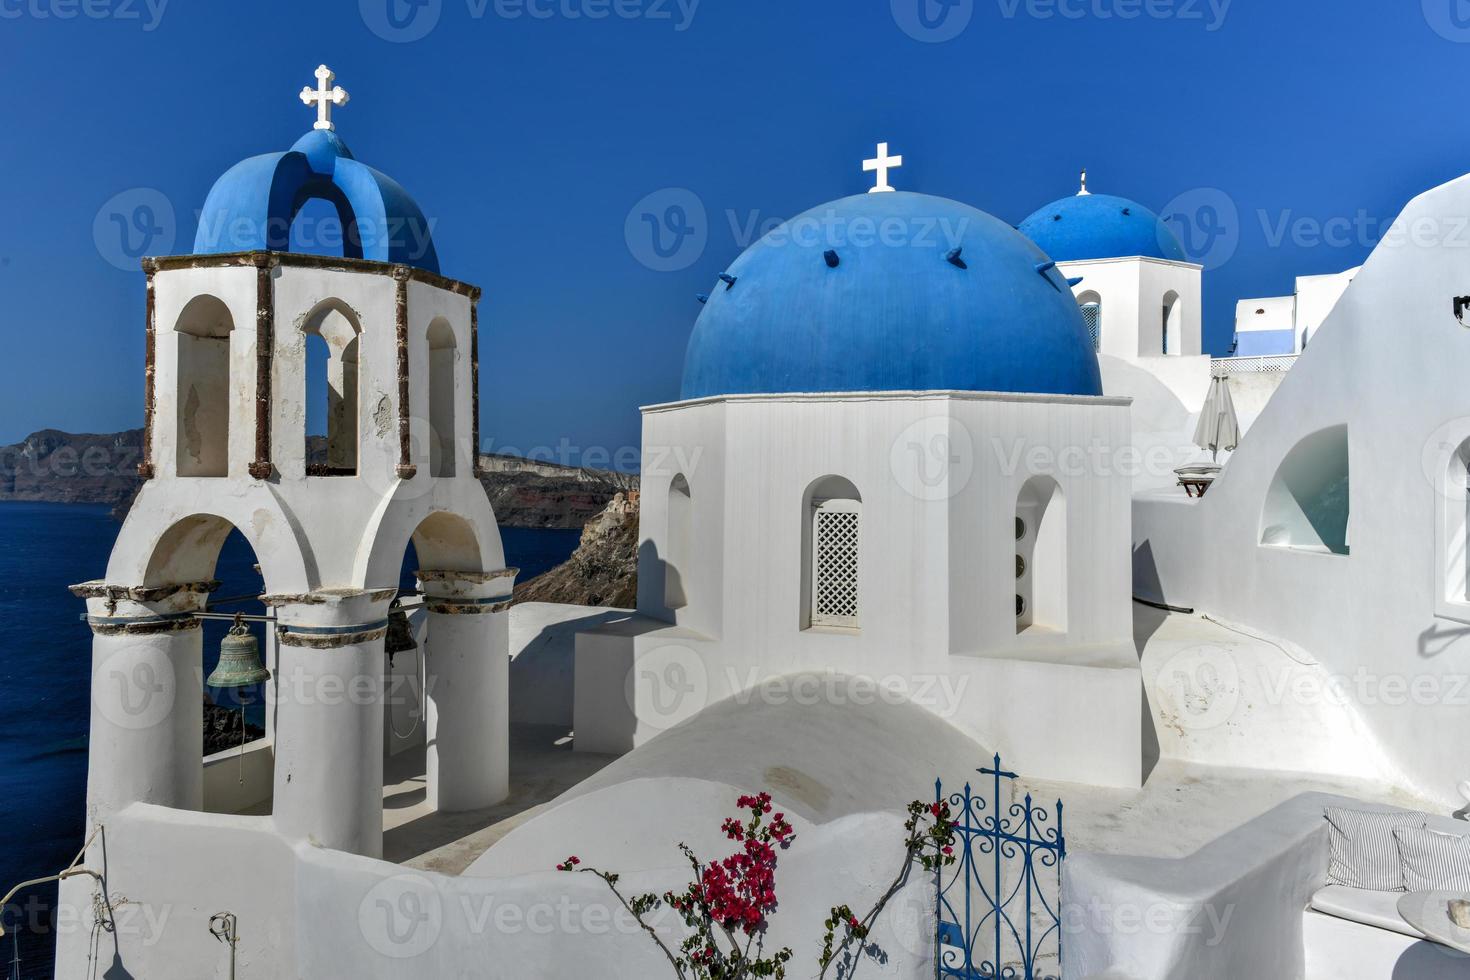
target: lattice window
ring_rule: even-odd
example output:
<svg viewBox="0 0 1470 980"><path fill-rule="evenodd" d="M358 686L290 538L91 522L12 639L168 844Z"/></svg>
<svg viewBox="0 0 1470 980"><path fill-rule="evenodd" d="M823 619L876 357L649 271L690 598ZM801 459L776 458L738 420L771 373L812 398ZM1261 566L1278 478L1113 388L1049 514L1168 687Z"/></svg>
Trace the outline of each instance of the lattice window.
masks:
<svg viewBox="0 0 1470 980"><path fill-rule="evenodd" d="M1101 305L1097 303L1088 303L1081 306L1081 310L1091 345L1096 353L1100 349Z"/></svg>
<svg viewBox="0 0 1470 980"><path fill-rule="evenodd" d="M857 627L859 608L858 572L860 505L856 500L822 500L814 507L812 538L813 542L812 595L811 623L816 626Z"/></svg>

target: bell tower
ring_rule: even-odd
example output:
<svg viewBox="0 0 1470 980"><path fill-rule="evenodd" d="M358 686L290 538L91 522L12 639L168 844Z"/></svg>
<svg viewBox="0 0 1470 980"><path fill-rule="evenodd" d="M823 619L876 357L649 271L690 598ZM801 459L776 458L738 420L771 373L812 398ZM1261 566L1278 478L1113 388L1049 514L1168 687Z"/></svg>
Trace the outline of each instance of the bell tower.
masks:
<svg viewBox="0 0 1470 980"><path fill-rule="evenodd" d="M120 532L104 578L76 586L94 635L88 824L102 823L137 801L193 811L203 808L201 614L209 612L219 548L233 529L242 533L259 559L267 630L270 784L269 824L284 837L371 856L381 855L386 658L384 648L390 605L397 598L422 611L428 801L441 810L473 809L495 804L508 793L508 607L516 570L506 568L496 520L478 478L478 287L441 275L428 219L398 183L358 161L337 134L330 112L348 100L325 65L300 98L317 110L316 126L287 151L248 158L219 177L206 200L192 254L147 259L144 484ZM310 200L326 201L338 217L341 256L289 252L293 226ZM307 436L308 395L324 392L325 436ZM400 595L400 574L410 541L419 559L414 594ZM312 344L326 351L319 364L306 356Z"/></svg>

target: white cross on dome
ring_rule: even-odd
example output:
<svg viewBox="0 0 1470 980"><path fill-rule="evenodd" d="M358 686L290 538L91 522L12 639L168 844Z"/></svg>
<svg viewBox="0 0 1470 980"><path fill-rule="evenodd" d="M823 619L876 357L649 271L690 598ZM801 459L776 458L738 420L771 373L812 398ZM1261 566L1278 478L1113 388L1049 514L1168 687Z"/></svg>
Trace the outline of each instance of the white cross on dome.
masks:
<svg viewBox="0 0 1470 980"><path fill-rule="evenodd" d="M342 106L349 102L349 94L343 87L332 85L336 75L324 64L318 67L314 73L319 85L315 89L305 85L300 94L301 101L310 107L314 102L317 110L317 119L313 129L334 131L335 126L331 119L331 109L333 105Z"/></svg>
<svg viewBox="0 0 1470 980"><path fill-rule="evenodd" d="M876 186L870 189L867 193L891 192L895 190L888 182L888 170L902 167L903 159L901 155L889 156L888 149L890 145L886 142L880 142L877 147L877 156L872 159L868 159L863 162L863 168L865 172L876 171Z"/></svg>

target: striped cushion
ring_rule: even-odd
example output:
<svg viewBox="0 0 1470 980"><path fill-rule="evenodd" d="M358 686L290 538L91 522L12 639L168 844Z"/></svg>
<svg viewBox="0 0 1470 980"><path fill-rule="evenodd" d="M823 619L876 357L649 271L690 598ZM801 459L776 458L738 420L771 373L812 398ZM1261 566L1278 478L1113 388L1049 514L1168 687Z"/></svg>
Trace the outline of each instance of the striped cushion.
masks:
<svg viewBox="0 0 1470 980"><path fill-rule="evenodd" d="M1399 827L1394 832L1401 858L1402 873L1409 891L1460 891L1470 893L1470 836L1456 836L1431 830Z"/></svg>
<svg viewBox="0 0 1470 980"><path fill-rule="evenodd" d="M1328 876L1332 882L1352 887L1382 891L1405 891L1405 885L1398 845L1393 832L1399 828L1423 829L1427 821L1426 814L1403 810L1381 811L1355 810L1337 807L1326 807L1324 813L1330 828L1331 857Z"/></svg>

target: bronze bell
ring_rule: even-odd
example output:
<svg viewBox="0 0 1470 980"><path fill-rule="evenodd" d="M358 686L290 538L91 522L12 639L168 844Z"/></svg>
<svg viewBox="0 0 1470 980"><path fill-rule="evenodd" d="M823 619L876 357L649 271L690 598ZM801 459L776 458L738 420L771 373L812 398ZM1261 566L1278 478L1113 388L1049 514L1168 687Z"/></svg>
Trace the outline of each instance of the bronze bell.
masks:
<svg viewBox="0 0 1470 980"><path fill-rule="evenodd" d="M269 670L263 665L257 640L244 624L241 616L237 614L233 625L222 642L219 662L204 683L212 688L237 688L249 686L265 680L271 676Z"/></svg>
<svg viewBox="0 0 1470 980"><path fill-rule="evenodd" d="M395 599L389 608L387 631L385 641L385 650L391 659L397 653L416 649L417 645L414 639L408 617L399 600Z"/></svg>

